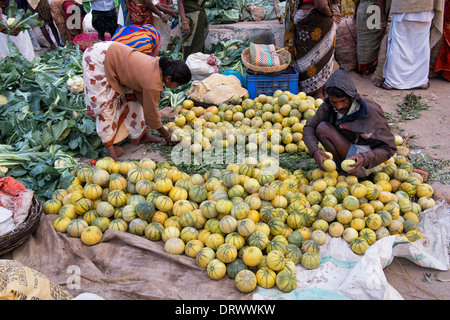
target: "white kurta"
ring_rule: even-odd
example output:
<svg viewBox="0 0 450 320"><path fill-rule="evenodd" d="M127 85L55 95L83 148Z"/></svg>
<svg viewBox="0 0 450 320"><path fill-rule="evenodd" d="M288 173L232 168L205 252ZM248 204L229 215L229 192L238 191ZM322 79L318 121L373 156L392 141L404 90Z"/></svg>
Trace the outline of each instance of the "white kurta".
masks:
<svg viewBox="0 0 450 320"><path fill-rule="evenodd" d="M427 85L429 72L430 58L430 33L432 20L434 16L434 10L424 12L393 14L390 31L388 39L387 55L383 70L386 85L398 89L411 89Z"/></svg>

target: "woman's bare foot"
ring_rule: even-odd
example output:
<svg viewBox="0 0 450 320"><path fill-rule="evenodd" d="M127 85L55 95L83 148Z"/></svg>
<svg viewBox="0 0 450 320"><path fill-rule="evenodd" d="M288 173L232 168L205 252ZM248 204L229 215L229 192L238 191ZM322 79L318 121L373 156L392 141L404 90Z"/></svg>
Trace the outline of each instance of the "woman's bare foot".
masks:
<svg viewBox="0 0 450 320"><path fill-rule="evenodd" d="M124 151L123 151L122 147L118 146L119 145L115 145L113 146L114 150L114 151L117 157L121 157L119 156L123 155Z"/></svg>
<svg viewBox="0 0 450 320"><path fill-rule="evenodd" d="M148 132L141 138L140 143L146 144L147 143L161 143L165 140L162 138L160 138L150 135Z"/></svg>

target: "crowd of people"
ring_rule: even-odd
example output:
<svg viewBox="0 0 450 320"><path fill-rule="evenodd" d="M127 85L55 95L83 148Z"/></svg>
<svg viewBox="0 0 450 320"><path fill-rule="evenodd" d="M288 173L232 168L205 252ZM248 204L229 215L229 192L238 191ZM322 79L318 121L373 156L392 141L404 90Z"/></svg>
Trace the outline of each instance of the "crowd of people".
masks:
<svg viewBox="0 0 450 320"><path fill-rule="evenodd" d="M351 12L356 29L356 72L367 78L382 66L384 80L375 84L385 90L428 89L430 72L437 72L450 82L450 0L286 0L285 23L285 43L292 56L292 64L299 73L298 90L324 101L316 114L305 125L304 138L312 157L322 169L323 160L330 156L317 146L319 141L337 159L355 159L353 172L368 172L395 153L395 144L380 106L368 99L360 97L346 70L337 65L335 55L337 29L342 20L342 7ZM88 113L96 119L98 133L110 156L117 159L122 152L116 143L129 135L133 141L173 143L171 135L161 124L157 108L159 96L165 86L173 89L192 80L192 75L185 61L193 53L204 52L209 20L204 7L209 0L177 0L175 9L171 0L43 0L0 0L0 8L6 8L9 1L16 1L19 7L37 12L44 26L40 28L51 50L76 40L83 32L83 25L74 23L77 17L83 18L90 13L95 31L84 48L83 64L85 83L85 94ZM158 16L164 22L178 18L181 34L183 60L173 61L165 57L159 58L162 36L154 25L154 16ZM147 125L159 132L164 139L149 136ZM383 40L387 43L385 57L381 62L379 58ZM4 36L6 30L0 30L0 36ZM433 50L439 53L432 59ZM32 41L33 34L29 32Z"/></svg>

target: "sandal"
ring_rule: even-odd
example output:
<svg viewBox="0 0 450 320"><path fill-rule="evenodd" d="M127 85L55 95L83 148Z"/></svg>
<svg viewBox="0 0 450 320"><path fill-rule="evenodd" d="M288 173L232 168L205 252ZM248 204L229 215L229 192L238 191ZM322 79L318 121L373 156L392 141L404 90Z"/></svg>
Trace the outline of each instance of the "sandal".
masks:
<svg viewBox="0 0 450 320"><path fill-rule="evenodd" d="M418 87L411 89L412 90L426 90L430 87L430 83L427 83L426 85Z"/></svg>
<svg viewBox="0 0 450 320"><path fill-rule="evenodd" d="M385 90L393 90L396 89L389 86L384 83L383 82L380 86L380 88L384 89Z"/></svg>

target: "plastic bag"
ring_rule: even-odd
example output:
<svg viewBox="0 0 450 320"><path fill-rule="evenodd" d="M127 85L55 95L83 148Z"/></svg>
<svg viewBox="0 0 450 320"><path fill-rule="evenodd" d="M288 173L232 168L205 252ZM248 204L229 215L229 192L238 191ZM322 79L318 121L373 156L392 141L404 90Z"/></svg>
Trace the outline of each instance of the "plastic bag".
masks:
<svg viewBox="0 0 450 320"><path fill-rule="evenodd" d="M221 64L220 60L216 58L213 54L206 54L199 52L191 54L187 57L186 62L187 65L191 71L193 80L202 80L208 77L213 74L218 72L220 64Z"/></svg>
<svg viewBox="0 0 450 320"><path fill-rule="evenodd" d="M217 106L236 97L241 97L248 93L247 89L242 88L240 80L236 76L230 75L214 74L201 81L192 81L191 87L187 93L190 98L200 102L213 104Z"/></svg>
<svg viewBox="0 0 450 320"><path fill-rule="evenodd" d="M13 217L14 223L16 227L20 225L27 217L32 204L33 197L34 193L26 188L22 183L18 181L11 177L0 178L0 206L10 210L13 212Z"/></svg>

